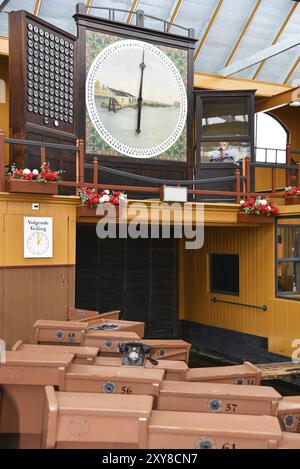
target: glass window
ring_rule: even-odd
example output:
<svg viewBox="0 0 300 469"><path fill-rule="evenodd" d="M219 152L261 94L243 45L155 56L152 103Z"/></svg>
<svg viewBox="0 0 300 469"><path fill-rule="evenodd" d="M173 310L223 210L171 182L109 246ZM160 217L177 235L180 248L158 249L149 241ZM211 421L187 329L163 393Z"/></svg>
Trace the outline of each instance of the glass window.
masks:
<svg viewBox="0 0 300 469"><path fill-rule="evenodd" d="M286 130L280 122L272 116L266 113L261 112L256 114L255 119L255 153L256 161L261 162L286 164L286 150L288 134Z"/></svg>
<svg viewBox="0 0 300 469"><path fill-rule="evenodd" d="M230 254L210 254L210 272L211 286L210 290L214 293L220 293L234 295L239 295L239 256Z"/></svg>
<svg viewBox="0 0 300 469"><path fill-rule="evenodd" d="M214 162L215 163L234 163L241 160L246 156L251 156L250 147L248 142L203 142L201 146L201 162L204 163Z"/></svg>
<svg viewBox="0 0 300 469"><path fill-rule="evenodd" d="M277 295L280 296L290 297L293 299L300 299L300 232L299 219L291 218L289 219L281 219L278 224L277 229Z"/></svg>
<svg viewBox="0 0 300 469"><path fill-rule="evenodd" d="M285 294L298 295L300 298L300 262L285 262L278 261L278 294Z"/></svg>
<svg viewBox="0 0 300 469"><path fill-rule="evenodd" d="M202 137L204 138L208 137L229 136L248 136L249 132L248 117L248 97L224 97L212 98L204 98L202 104L203 108L202 117Z"/></svg>
<svg viewBox="0 0 300 469"><path fill-rule="evenodd" d="M51 2L43 0L41 4L39 12L39 16L44 20L60 28L65 31L69 32L76 35L76 25L75 21L72 16L76 13L76 5L78 2L78 0L64 0L63 2L58 0L52 0Z"/></svg>
<svg viewBox="0 0 300 469"><path fill-rule="evenodd" d="M31 13L33 13L34 8L35 4L35 0L11 0L5 5L3 5L3 8L0 13L0 36L8 36L8 12L15 11L22 9L27 11ZM3 3L0 0L0 4Z"/></svg>
<svg viewBox="0 0 300 469"><path fill-rule="evenodd" d="M300 227L294 226L278 226L278 242L277 246L278 246L277 254L278 258L291 259L300 258Z"/></svg>

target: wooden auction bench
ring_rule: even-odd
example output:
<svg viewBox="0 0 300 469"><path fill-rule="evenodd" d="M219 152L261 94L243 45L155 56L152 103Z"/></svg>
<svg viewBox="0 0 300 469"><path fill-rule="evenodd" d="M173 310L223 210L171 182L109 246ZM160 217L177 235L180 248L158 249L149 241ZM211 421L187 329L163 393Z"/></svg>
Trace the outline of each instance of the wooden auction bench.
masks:
<svg viewBox="0 0 300 469"><path fill-rule="evenodd" d="M71 392L88 392L105 393L151 395L158 397L160 385L164 377L164 370L159 369L153 370L140 367L115 367L80 365L71 365L66 373L65 390Z"/></svg>
<svg viewBox="0 0 300 469"><path fill-rule="evenodd" d="M88 325L85 323L77 321L66 321L44 320L37 320L33 326L35 328L36 342L42 344L60 344L79 345L83 345L85 332L88 330Z"/></svg>
<svg viewBox="0 0 300 469"><path fill-rule="evenodd" d="M259 385L261 380L261 370L254 365L249 362L245 362L241 365L237 365L216 367L196 368L191 368L186 374L186 381L223 383L243 385Z"/></svg>
<svg viewBox="0 0 300 469"><path fill-rule="evenodd" d="M277 418L272 416L242 415L231 415L211 413L198 413L163 411L153 411L148 422L148 449L263 449L278 448L282 435L281 429Z"/></svg>
<svg viewBox="0 0 300 469"><path fill-rule="evenodd" d="M157 360L165 359L174 360L179 360L184 361L188 364L189 356L189 352L192 345L183 340L177 339L163 340L165 339L144 339L139 342L151 346L153 349L151 353L151 357Z"/></svg>
<svg viewBox="0 0 300 469"><path fill-rule="evenodd" d="M88 330L97 330L95 329L101 330L120 331L135 332L140 338L144 338L144 332L145 326L144 322L132 321L119 320L115 320L99 317L93 317L91 318L86 318L79 321L88 324Z"/></svg>
<svg viewBox="0 0 300 469"><path fill-rule="evenodd" d="M49 384L57 387L63 390L65 386L65 372L72 362L74 358L74 354L66 353L21 351L6 351L6 362L0 364L0 384L2 391L2 405L0 421L0 433L13 434L22 434L30 439L41 434L42 424L42 419L45 397L44 386Z"/></svg>
<svg viewBox="0 0 300 469"><path fill-rule="evenodd" d="M102 313L97 312L92 310L88 310L77 308L68 308L67 313L67 319L70 320L74 321L81 320L86 318L99 317L106 319L112 319L119 320L120 318L120 310L114 310Z"/></svg>
<svg viewBox="0 0 300 469"><path fill-rule="evenodd" d="M184 380L186 373L189 369L187 364L183 361L173 360L158 360L158 365L153 365L147 358L145 361L144 368L151 369L161 369L165 371L164 379L173 381ZM111 366L116 367L123 366L123 367L126 365L122 365L122 357L112 357L100 355L95 360L94 364L101 366Z"/></svg>
<svg viewBox="0 0 300 469"><path fill-rule="evenodd" d="M42 442L43 448L103 448L107 449L118 448L147 448L147 424L152 408L153 398L149 396L137 396L102 394L55 392L53 387L46 387L46 409Z"/></svg>
<svg viewBox="0 0 300 469"><path fill-rule="evenodd" d="M36 342L40 344L58 344L79 345L94 346L108 350L113 347L106 346L111 342L105 342L109 339L113 338L118 338L118 342L129 342L140 340L140 336L129 329L135 329L141 332L144 332L144 324L139 322L116 321L118 329L98 330L93 329L98 325L108 324L104 319L94 318L93 320L81 321L65 321L43 320L37 320L34 325L36 332Z"/></svg>
<svg viewBox="0 0 300 469"><path fill-rule="evenodd" d="M27 344L20 340L12 347L12 351L27 351L39 353L41 352L46 353L46 352L53 353L51 352L66 353L73 353L75 358L74 359L74 363L89 364L95 363L95 360L99 353L99 348L95 347L81 346L79 345L75 347L72 345L51 345L31 344Z"/></svg>
<svg viewBox="0 0 300 469"><path fill-rule="evenodd" d="M119 331L120 330L112 331L103 331L99 330L95 331L89 331L89 330L85 333L84 340L84 346L91 346L100 347L100 354L108 354L112 355L119 354L119 344L125 342L140 342L141 340L139 336L135 332Z"/></svg>
<svg viewBox="0 0 300 469"><path fill-rule="evenodd" d="M245 385L237 386L232 384L184 382L185 381L163 381L160 386L160 391L156 406L157 410L196 412L208 412L234 414L255 415L277 415L278 404L282 397L277 391L270 387L262 386L249 386Z"/></svg>
<svg viewBox="0 0 300 469"><path fill-rule="evenodd" d="M278 407L278 418L282 427L285 432L295 432L300 433L300 396L289 396L287 397L283 397Z"/></svg>
<svg viewBox="0 0 300 469"><path fill-rule="evenodd" d="M284 432L282 432L282 438L279 445L278 449L300 449L300 434L298 433Z"/></svg>

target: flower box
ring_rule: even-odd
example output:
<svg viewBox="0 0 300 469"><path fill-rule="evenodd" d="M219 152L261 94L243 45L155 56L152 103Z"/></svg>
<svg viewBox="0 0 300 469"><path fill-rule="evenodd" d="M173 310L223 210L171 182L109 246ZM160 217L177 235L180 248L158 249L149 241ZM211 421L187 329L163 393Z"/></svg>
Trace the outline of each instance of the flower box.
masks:
<svg viewBox="0 0 300 469"><path fill-rule="evenodd" d="M300 195L292 195L290 196L286 196L285 199L285 205L300 205Z"/></svg>
<svg viewBox="0 0 300 469"><path fill-rule="evenodd" d="M12 179L6 181L6 192L18 193L16 192L23 193L34 193L39 194L37 193L52 195L58 195L58 183L54 182L48 182L46 183L42 182L38 182L30 180Z"/></svg>
<svg viewBox="0 0 300 469"><path fill-rule="evenodd" d="M275 219L275 217L271 215L271 216L264 215L248 214L244 212L239 212L237 215L237 219L238 223L245 223L266 224L270 224L274 223Z"/></svg>
<svg viewBox="0 0 300 469"><path fill-rule="evenodd" d="M97 208L92 208L89 206L84 205L81 205L77 206L77 217L99 217L96 212L97 212ZM115 210L116 218L120 217L119 216L119 206L115 206ZM104 216L107 216L109 211L108 207L105 211Z"/></svg>

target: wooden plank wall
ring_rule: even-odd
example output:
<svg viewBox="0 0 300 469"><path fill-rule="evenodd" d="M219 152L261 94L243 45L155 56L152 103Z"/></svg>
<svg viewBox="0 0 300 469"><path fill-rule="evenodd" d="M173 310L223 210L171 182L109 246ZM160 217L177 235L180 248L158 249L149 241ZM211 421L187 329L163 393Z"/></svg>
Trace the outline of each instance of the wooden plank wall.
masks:
<svg viewBox="0 0 300 469"><path fill-rule="evenodd" d="M0 337L6 341L9 348L20 338L32 341L34 337L33 324L38 318L51 319L66 319L68 306L74 306L75 294L75 262L76 230L76 210L77 198L56 196L52 197L22 194L18 195L0 194ZM53 217L53 259L23 259L23 216ZM40 211L32 211L32 203L40 203Z"/></svg>
<svg viewBox="0 0 300 469"><path fill-rule="evenodd" d="M268 338L268 351L290 357L293 351L292 342L295 338L300 340L300 305L298 301L276 298L275 293L275 234L272 225L259 228L209 227L205 229L205 240L203 249L186 251L184 256L181 260L180 294L181 316L190 321L213 326L256 335ZM234 296L210 293L209 276L209 253L240 254L240 296ZM223 300L260 305L266 304L269 308L267 312L250 308L210 302L213 296Z"/></svg>
<svg viewBox="0 0 300 469"><path fill-rule="evenodd" d="M266 304L270 307L269 298L274 298L274 229L272 225L256 228L209 227L205 229L205 238L203 248L198 250L186 250L184 266L185 280L184 286L185 296L185 319L209 325L266 337L268 336L268 319L270 312L249 308L220 303L212 303L211 299L214 295L219 299L249 304L260 305ZM209 253L232 254L240 254L240 295L236 296L210 293L209 270Z"/></svg>

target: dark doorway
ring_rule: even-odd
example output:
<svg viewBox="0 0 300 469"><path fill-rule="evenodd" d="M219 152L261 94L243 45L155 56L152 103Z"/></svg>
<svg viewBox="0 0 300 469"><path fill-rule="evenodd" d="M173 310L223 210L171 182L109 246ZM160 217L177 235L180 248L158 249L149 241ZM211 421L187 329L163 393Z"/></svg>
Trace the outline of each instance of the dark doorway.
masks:
<svg viewBox="0 0 300 469"><path fill-rule="evenodd" d="M101 240L97 238L95 225L83 224L77 227L76 297L76 306L80 308L104 311L115 309L121 309L123 319L130 320L145 321L145 337L160 338L175 338L178 334L178 311L177 298L178 280L178 240L173 238L167 239L117 239L109 239Z"/></svg>

